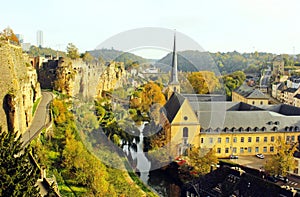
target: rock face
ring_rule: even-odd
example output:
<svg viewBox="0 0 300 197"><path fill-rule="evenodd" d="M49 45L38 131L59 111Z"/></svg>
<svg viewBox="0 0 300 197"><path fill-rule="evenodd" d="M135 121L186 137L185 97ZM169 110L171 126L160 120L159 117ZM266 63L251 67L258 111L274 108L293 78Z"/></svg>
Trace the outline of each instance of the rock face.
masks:
<svg viewBox="0 0 300 197"><path fill-rule="evenodd" d="M33 106L37 99L41 97L41 93L40 86L37 79L37 74L35 68L30 64L29 57L23 53L21 47L9 44L4 41L0 41L0 76L1 74L0 83L0 100L2 107L0 110L0 123L4 130L14 131L18 131L20 134L25 132L30 125L33 118L32 114L33 112Z"/></svg>
<svg viewBox="0 0 300 197"><path fill-rule="evenodd" d="M110 62L105 64L93 63L86 63L80 59L76 60L72 60L68 58L61 58L58 60L52 60L45 62L39 70L39 79L42 88L54 89L62 93L72 97L77 97L89 99L90 98L101 97L104 90L105 91L109 91L120 86L118 82L123 79L125 75L124 64L117 62Z"/></svg>

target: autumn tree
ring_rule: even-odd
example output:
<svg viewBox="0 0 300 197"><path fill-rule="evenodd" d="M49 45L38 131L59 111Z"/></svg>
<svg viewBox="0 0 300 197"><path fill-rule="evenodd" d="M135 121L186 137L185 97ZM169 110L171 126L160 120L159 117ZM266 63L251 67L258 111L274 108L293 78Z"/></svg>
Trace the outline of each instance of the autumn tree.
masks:
<svg viewBox="0 0 300 197"><path fill-rule="evenodd" d="M89 52L85 52L82 56L83 61L85 61L87 63L93 63L91 62L95 59Z"/></svg>
<svg viewBox="0 0 300 197"><path fill-rule="evenodd" d="M202 71L198 72L193 72L189 74L188 74L187 78L189 82L193 88L195 93L198 94L206 94L211 93L220 88L219 80L218 79L213 72L209 71Z"/></svg>
<svg viewBox="0 0 300 197"><path fill-rule="evenodd" d="M29 159L30 151L28 147L24 149L22 147L21 136L17 137L17 133L0 131L0 174L1 172L0 181L0 196L6 197L15 196L39 196L39 192L37 186L35 185L38 178L38 169L31 164Z"/></svg>
<svg viewBox="0 0 300 197"><path fill-rule="evenodd" d="M76 59L80 57L78 49L73 43L69 43L67 47L67 56L72 59Z"/></svg>
<svg viewBox="0 0 300 197"><path fill-rule="evenodd" d="M188 157L190 165L194 167L194 170L200 174L205 174L209 172L211 167L211 165L218 163L218 160L216 155L215 154L215 150L213 149L202 148L198 147L198 148L193 147L190 152Z"/></svg>
<svg viewBox="0 0 300 197"><path fill-rule="evenodd" d="M160 86L154 82L151 81L144 85L135 92L134 91L133 97L130 102L131 108L134 108L141 111L142 112L150 112L151 107L152 108L151 113L156 113L152 110L157 109L158 109L158 106L153 106L156 105L162 106L165 104L166 100L164 95Z"/></svg>
<svg viewBox="0 0 300 197"><path fill-rule="evenodd" d="M295 166L295 161L293 155L294 153L297 149L297 143L286 143L283 139L276 141L278 142L273 145L275 146L275 150L277 150L277 154L271 156L271 158L267 160L265 165L264 167L266 172L267 172L273 175L281 175L286 176L288 172L294 170Z"/></svg>
<svg viewBox="0 0 300 197"><path fill-rule="evenodd" d="M15 44L19 44L19 41L17 37L14 33L12 29L8 27L5 29L4 29L2 34L5 38L5 39L10 41L14 43Z"/></svg>

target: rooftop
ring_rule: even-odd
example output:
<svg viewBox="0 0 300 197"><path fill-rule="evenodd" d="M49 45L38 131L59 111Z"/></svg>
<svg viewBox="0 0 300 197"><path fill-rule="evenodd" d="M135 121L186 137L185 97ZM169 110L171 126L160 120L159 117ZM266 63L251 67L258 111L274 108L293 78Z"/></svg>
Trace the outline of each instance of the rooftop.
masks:
<svg viewBox="0 0 300 197"><path fill-rule="evenodd" d="M259 90L254 88L255 87L251 87L244 83L243 85L242 85L238 88L233 91L235 92L242 96L246 98L259 99L268 99L268 97L263 93Z"/></svg>

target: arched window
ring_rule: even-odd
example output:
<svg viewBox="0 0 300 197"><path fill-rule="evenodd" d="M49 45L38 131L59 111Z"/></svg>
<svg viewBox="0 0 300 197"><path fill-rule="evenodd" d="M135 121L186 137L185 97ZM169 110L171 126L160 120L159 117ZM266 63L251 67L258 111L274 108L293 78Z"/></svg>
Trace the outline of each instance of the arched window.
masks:
<svg viewBox="0 0 300 197"><path fill-rule="evenodd" d="M224 129L224 132L227 132L228 130L228 128L226 126Z"/></svg>
<svg viewBox="0 0 300 197"><path fill-rule="evenodd" d="M278 131L278 129L275 125L273 128L273 131Z"/></svg>
<svg viewBox="0 0 300 197"><path fill-rule="evenodd" d="M259 131L259 129L260 128L256 127L255 126L254 131Z"/></svg>
<svg viewBox="0 0 300 197"><path fill-rule="evenodd" d="M183 129L183 137L187 138L188 136L188 129L189 128L185 127Z"/></svg>
<svg viewBox="0 0 300 197"><path fill-rule="evenodd" d="M252 130L250 129L252 128L248 127L247 126L246 131L250 132Z"/></svg>
<svg viewBox="0 0 300 197"><path fill-rule="evenodd" d="M237 129L235 127L232 127L231 131L233 132Z"/></svg>
<svg viewBox="0 0 300 197"><path fill-rule="evenodd" d="M266 127L262 127L261 131L262 129L262 131L266 131Z"/></svg>
<svg viewBox="0 0 300 197"><path fill-rule="evenodd" d="M294 129L294 127L292 126L290 126L289 131L293 131Z"/></svg>
<svg viewBox="0 0 300 197"><path fill-rule="evenodd" d="M216 132L221 132L221 129L218 127L216 130Z"/></svg>
<svg viewBox="0 0 300 197"><path fill-rule="evenodd" d="M240 133L241 132L244 130L243 127L241 127L238 129Z"/></svg>
<svg viewBox="0 0 300 197"><path fill-rule="evenodd" d="M285 131L288 131L289 129L289 127L287 125L285 128Z"/></svg>

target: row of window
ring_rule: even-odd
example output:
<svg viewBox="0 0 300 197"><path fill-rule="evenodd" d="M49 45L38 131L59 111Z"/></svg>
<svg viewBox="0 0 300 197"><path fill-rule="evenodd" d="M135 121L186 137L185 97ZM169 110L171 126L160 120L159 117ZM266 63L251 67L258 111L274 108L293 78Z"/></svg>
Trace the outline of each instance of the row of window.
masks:
<svg viewBox="0 0 300 197"><path fill-rule="evenodd" d="M268 142L268 137L240 137L240 141L241 143L245 142L246 139L249 143L255 140L255 142L260 142L260 141L264 142ZM291 142L295 142L295 136L293 135L291 136L286 136L286 141ZM210 140L207 142L211 143L214 143L214 139L215 138L211 137L207 139ZM232 143L237 143L238 141L238 137L233 137L232 141L234 142ZM273 142L275 141L275 137L273 136L271 136L269 140L271 141L269 142ZM222 138L220 137L217 138L217 143L222 143ZM226 137L225 140L226 143L230 143L230 138L228 137ZM204 138L201 138L201 143L204 143ZM280 141L280 137L279 135L279 139Z"/></svg>
<svg viewBox="0 0 300 197"><path fill-rule="evenodd" d="M225 127L224 129L219 128L215 129L215 130L211 128L205 129L201 128L200 131L201 132L233 132L240 131L238 132L248 131L246 132L256 131L254 132L263 131L263 132L267 131L267 128L265 127L260 128L258 127L251 128L251 127L244 128L242 127L238 128L232 127L234 128L229 128ZM288 127L287 125L284 129L284 131L288 131L293 132L293 131L297 132L300 131L300 128L297 126L293 127L293 126ZM269 130L273 131L278 131L278 127L276 126L275 126Z"/></svg>
<svg viewBox="0 0 300 197"><path fill-rule="evenodd" d="M247 152L248 153L252 153L252 147L240 147L239 152L239 153L243 153ZM234 154L238 153L237 151L237 147L233 147L231 153ZM260 147L255 147L254 151L256 152L254 153L260 153ZM266 153L268 149L266 146L262 148L262 152L265 153ZM221 154L222 152L222 148L217 148L217 150L216 150L218 154ZM269 149L270 152L274 152L274 146L270 146ZM225 155L227 152L228 154L230 150L229 148L225 148L224 151Z"/></svg>

